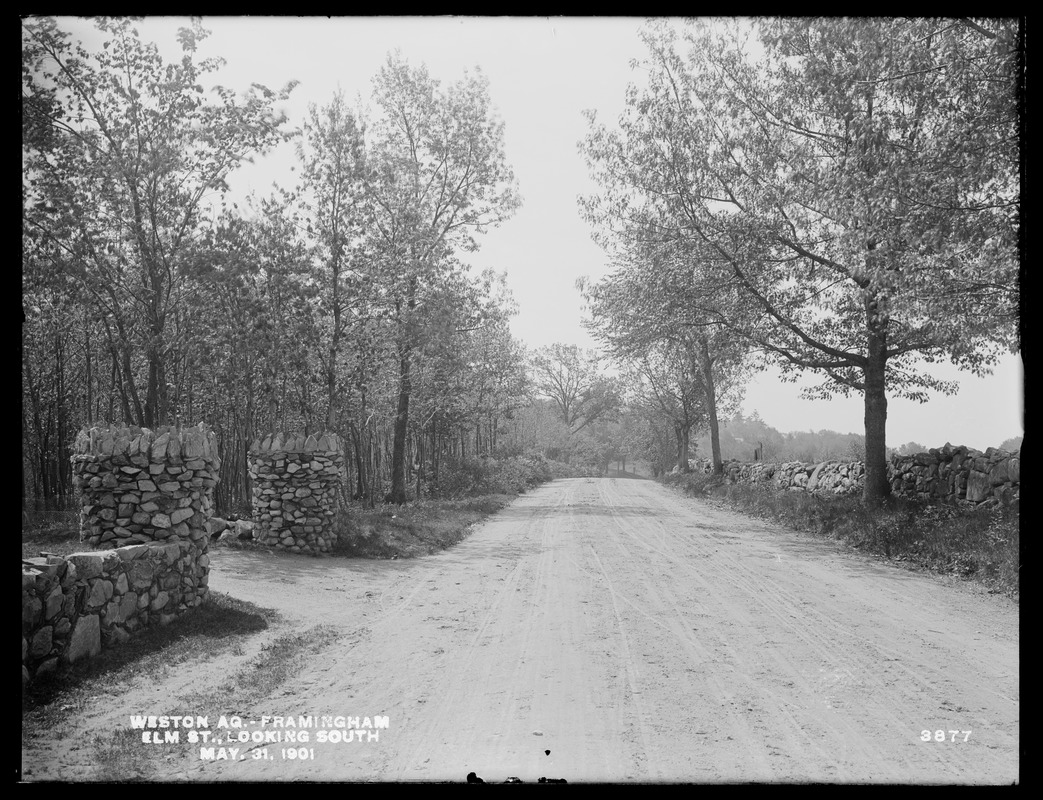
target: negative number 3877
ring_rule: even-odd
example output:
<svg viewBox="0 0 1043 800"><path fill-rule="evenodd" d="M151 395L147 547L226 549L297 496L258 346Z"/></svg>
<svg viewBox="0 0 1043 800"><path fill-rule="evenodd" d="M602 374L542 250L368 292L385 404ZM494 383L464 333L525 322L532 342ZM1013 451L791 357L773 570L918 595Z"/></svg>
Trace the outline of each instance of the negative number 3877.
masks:
<svg viewBox="0 0 1043 800"><path fill-rule="evenodd" d="M922 730L920 736L920 741L933 741L942 742L947 741L956 742L958 736L962 736L959 741L967 742L972 731L942 730L931 731L929 730Z"/></svg>

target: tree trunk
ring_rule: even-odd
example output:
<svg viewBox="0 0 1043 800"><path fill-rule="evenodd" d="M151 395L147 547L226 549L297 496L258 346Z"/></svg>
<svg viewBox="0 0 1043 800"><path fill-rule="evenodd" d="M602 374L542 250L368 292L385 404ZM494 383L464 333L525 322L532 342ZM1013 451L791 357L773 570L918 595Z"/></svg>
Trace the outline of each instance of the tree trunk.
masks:
<svg viewBox="0 0 1043 800"><path fill-rule="evenodd" d="M882 326L871 321L867 340L868 346L868 360L864 371L865 391L864 395L865 465L865 476L863 500L866 505L879 504L890 495L891 489L887 474L886 431L887 406L885 372L886 360L886 333L882 330ZM871 319L876 315L875 303L871 302L866 306Z"/></svg>
<svg viewBox="0 0 1043 800"><path fill-rule="evenodd" d="M409 406L411 392L410 359L410 350L408 345L403 348L400 358L400 386L397 411L394 430L392 460L392 486L388 498L389 502L401 505L407 501L406 490L407 479L406 472L406 446Z"/></svg>
<svg viewBox="0 0 1043 800"><path fill-rule="evenodd" d="M338 407L338 396L337 373L339 350L339 341L341 333L341 304L339 288L340 258L340 246L338 226L334 220L333 227L332 256L330 265L332 280L332 305L333 323L328 351L328 359L326 372L327 392L328 403L325 423L327 431L334 431L337 426L336 416Z"/></svg>
<svg viewBox="0 0 1043 800"><path fill-rule="evenodd" d="M430 454L430 472L431 480L437 487L438 479L438 458L441 445L437 435L437 418L433 418L431 423L430 430L430 437L428 445L428 451Z"/></svg>
<svg viewBox="0 0 1043 800"><path fill-rule="evenodd" d="M355 482L356 486L355 495L355 500L360 500L364 497L366 484L364 473L362 443L358 425L354 421L350 421L348 429L351 439L355 465Z"/></svg>
<svg viewBox="0 0 1043 800"><path fill-rule="evenodd" d="M113 360L113 386L118 389L125 423L132 423L145 427L149 427L145 420L145 413L138 394L131 363L130 340L125 330L121 319L116 317L115 322L117 339L107 322L105 326L108 344ZM113 422L113 411L111 398L108 422Z"/></svg>
<svg viewBox="0 0 1043 800"><path fill-rule="evenodd" d="M43 466L46 459L45 454L45 433L42 422L42 414L40 393L33 378L31 362L27 360L23 362L25 378L32 409L32 418L34 438L37 444L37 461L32 466L31 472L34 477L34 496L46 495L46 476Z"/></svg>
<svg viewBox="0 0 1043 800"><path fill-rule="evenodd" d="M162 351L162 330L154 326L152 332L152 336L146 349L147 361L147 378L146 399L144 413L145 427L154 428L168 423L167 414L167 395L165 373Z"/></svg>
<svg viewBox="0 0 1043 800"><path fill-rule="evenodd" d="M407 287L404 320L400 317L402 338L400 346L400 384L398 404L393 439L392 464L392 486L387 500L401 506L407 499L406 449L408 430L408 419L411 390L411 357L414 339L414 316L418 279L415 274L409 280ZM400 314L402 310L397 302L395 302Z"/></svg>
<svg viewBox="0 0 1043 800"><path fill-rule="evenodd" d="M701 352L700 365L702 369L711 445L711 455L714 475L722 475L723 471L719 434L719 426L716 405L716 393L709 347L706 337L701 340Z"/></svg>
<svg viewBox="0 0 1043 800"><path fill-rule="evenodd" d="M255 436L254 422L256 414L255 410L256 406L255 389L253 380L254 368L252 361L248 358L245 376L246 406L244 441L237 454L240 473L242 477L243 497L237 499L242 504L248 506L252 503L252 481L249 470L249 449ZM189 382L189 424L195 422L191 414L191 404L192 382L190 377Z"/></svg>
<svg viewBox="0 0 1043 800"><path fill-rule="evenodd" d="M131 415L129 405L119 375L118 355L115 348L110 348L111 358L111 365L109 385L107 413L104 420L113 421L115 414L115 405L117 390L119 393L125 422L136 422L140 425L140 420L134 420Z"/></svg>
<svg viewBox="0 0 1043 800"><path fill-rule="evenodd" d="M425 452L425 433L423 427L416 436L416 442L415 447L416 451L415 455L417 468L415 479L415 496L418 501L421 498L422 486L425 474L424 466Z"/></svg>
<svg viewBox="0 0 1043 800"><path fill-rule="evenodd" d="M66 432L68 407L66 402L65 367L66 360L62 337L59 333L56 339L55 346L56 395L56 430L55 477L54 490L57 495L62 496L66 495L66 488L71 482L71 465L66 455L65 436Z"/></svg>
<svg viewBox="0 0 1043 800"><path fill-rule="evenodd" d="M377 443L376 424L374 420L368 420L364 437L368 467L368 488L365 495L366 506L372 509L375 505L376 491L376 482L380 467L379 457L380 449Z"/></svg>
<svg viewBox="0 0 1043 800"><path fill-rule="evenodd" d="M85 409L84 422L88 424L94 420L96 415L92 408L93 402L92 379L91 343L86 314L84 316L84 341L85 363L85 387L86 391L85 400Z"/></svg>

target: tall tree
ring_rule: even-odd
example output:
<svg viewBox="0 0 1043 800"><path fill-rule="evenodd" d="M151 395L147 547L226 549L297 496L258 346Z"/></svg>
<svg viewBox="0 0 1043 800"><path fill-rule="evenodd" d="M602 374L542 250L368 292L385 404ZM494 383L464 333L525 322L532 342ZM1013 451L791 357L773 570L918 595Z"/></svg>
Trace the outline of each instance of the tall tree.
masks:
<svg viewBox="0 0 1043 800"><path fill-rule="evenodd" d="M774 355L793 377L811 370L824 378L809 396L860 393L865 403L866 501L877 501L888 494L885 437L888 392L924 401L928 390L955 391L955 383L934 378L921 363L944 360L979 373L986 372L1004 348L1017 348L1017 223L1020 205L1015 91L1018 79L1017 20L807 19L763 19L750 28L739 21L719 29L702 22L687 24L679 37L670 25L656 24L649 34L648 86L630 91L621 134L595 129L589 140L595 162L626 177L636 194L653 198L663 212L661 237L692 243L702 255L701 306L734 332Z"/></svg>
<svg viewBox="0 0 1043 800"><path fill-rule="evenodd" d="M602 373L601 360L596 353L584 350L574 345L556 343L536 350L532 357L531 366L535 391L553 402L570 436L579 432L599 419L611 413L618 407L620 400L618 382Z"/></svg>
<svg viewBox="0 0 1043 800"><path fill-rule="evenodd" d="M469 251L477 248L477 235L512 215L518 204L513 174L506 163L503 146L503 125L491 106L486 78L478 71L444 88L422 67L411 67L400 55L391 55L374 80L374 101L380 112L369 127L370 159L367 188L374 207L378 257L382 259L397 335L399 388L393 447L391 501L400 504L406 501L406 450L412 382L412 359L419 340L419 316L425 312L420 299L424 288L438 284L451 262L447 257L455 246Z"/></svg>
<svg viewBox="0 0 1043 800"><path fill-rule="evenodd" d="M223 63L217 59L194 60L197 45L209 35L197 21L177 34L184 53L180 62L164 64L154 44L141 42L132 20L99 18L94 23L106 40L94 51L70 40L53 19L34 17L22 21L23 157L23 224L29 236L50 239L63 254L61 268L75 276L102 318L118 372L124 418L148 426L171 421L168 368L172 312L188 290L183 272L187 254L192 250L204 204L225 188L225 177L243 161L281 140L283 119L273 105L287 96L293 85L278 93L256 84L244 98L218 85L216 102L206 100L202 80Z"/></svg>
<svg viewBox="0 0 1043 800"><path fill-rule="evenodd" d="M624 363L635 364L645 373L652 363L675 365L678 374L656 378L657 383L675 386L674 392L687 398L690 390L700 393L676 407L686 410L688 401L700 407L699 421L706 422L711 444L711 457L715 473L723 471L719 432L719 405L725 393L733 403L740 394L747 364L748 342L736 337L719 322L717 313L705 310L700 293L703 269L698 258L682 242L658 240L661 223L635 222L636 216L620 219L600 212L588 203L588 217L597 227L598 237L621 265L599 283L580 283L590 314L587 327L615 358ZM686 412L681 417L692 421L680 423L686 437L697 419Z"/></svg>
<svg viewBox="0 0 1043 800"><path fill-rule="evenodd" d="M373 278L366 266L372 266L365 249L366 208L364 134L362 125L346 105L342 94L337 93L329 104L323 107L311 106L297 150L302 167L302 202L307 228L314 241L315 277L319 290L319 300L325 313L323 369L327 404L325 428L338 431L344 368L341 361L345 337L351 326L366 315L363 309L366 284Z"/></svg>
<svg viewBox="0 0 1043 800"><path fill-rule="evenodd" d="M191 325L194 331L186 339L187 372L180 411L187 418L205 417L216 430L222 449L222 472L217 499L226 508L249 497L246 452L251 442L266 431L321 425L327 409L293 401L292 388L309 382L320 347L310 288L310 262L296 225L282 202L274 197L260 202L255 217L243 219L227 208L201 233L191 274L200 287Z"/></svg>
<svg viewBox="0 0 1043 800"><path fill-rule="evenodd" d="M72 441L74 414L90 415L92 404L91 347L81 337L83 328L90 328L91 320L78 309L76 287L64 274L53 269L54 253L41 252L30 242L23 242L22 406L23 432L23 494L41 497L66 493L70 484L67 443Z"/></svg>
<svg viewBox="0 0 1043 800"><path fill-rule="evenodd" d="M663 340L645 347L640 354L631 355L633 365L638 377L639 390L648 402L652 403L669 419L674 431L676 444L676 465L680 472L689 473L690 441L692 429L708 420L702 370L700 369L698 351L699 341L691 337L672 340ZM717 454L719 460L719 444Z"/></svg>

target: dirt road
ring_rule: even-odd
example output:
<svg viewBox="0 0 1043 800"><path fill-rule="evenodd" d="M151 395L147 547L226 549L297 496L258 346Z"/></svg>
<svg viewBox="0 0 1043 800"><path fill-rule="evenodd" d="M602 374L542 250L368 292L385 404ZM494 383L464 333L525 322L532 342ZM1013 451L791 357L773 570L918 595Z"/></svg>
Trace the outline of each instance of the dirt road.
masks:
<svg viewBox="0 0 1043 800"><path fill-rule="evenodd" d="M514 776L531 783L542 776L580 781L1009 783L1019 779L1018 608L1002 598L873 562L868 558L685 498L647 480L579 479L554 482L520 498L449 552L413 561L368 562L276 556L219 549L213 558L212 589L279 610L307 625L324 621L344 634L314 663L258 708L236 710L260 725L260 717L388 717L376 740L318 744L312 730L307 761L277 757L285 744L267 746L274 759L257 760L255 744L240 745L243 760L192 760L173 765L164 780L462 781L470 771L492 783Z"/></svg>

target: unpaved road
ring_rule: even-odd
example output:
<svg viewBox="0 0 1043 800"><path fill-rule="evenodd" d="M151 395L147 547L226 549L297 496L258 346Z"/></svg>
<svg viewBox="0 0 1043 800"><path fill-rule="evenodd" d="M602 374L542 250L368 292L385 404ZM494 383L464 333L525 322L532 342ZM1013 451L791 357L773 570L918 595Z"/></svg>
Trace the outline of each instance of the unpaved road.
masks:
<svg viewBox="0 0 1043 800"><path fill-rule="evenodd" d="M155 779L178 781L462 781L470 771L493 783L514 776L531 783L543 776L577 782L845 782L1007 784L1019 780L1018 608L1008 600L932 577L895 569L850 552L674 494L649 480L577 479L550 483L514 502L449 552L408 562L316 559L218 549L213 555L212 589L279 610L303 626L323 622L344 632L317 660L255 709L228 709L258 722L262 716L387 716L390 724L374 742L311 743L313 760L279 759L280 745L268 745L272 760L180 760ZM126 687L125 705L144 713L169 713L169 699L193 680L217 680L214 665L199 665L196 676L181 674L171 686ZM62 775L38 769L43 778Z"/></svg>

